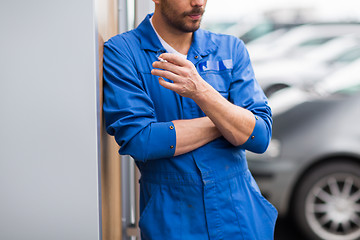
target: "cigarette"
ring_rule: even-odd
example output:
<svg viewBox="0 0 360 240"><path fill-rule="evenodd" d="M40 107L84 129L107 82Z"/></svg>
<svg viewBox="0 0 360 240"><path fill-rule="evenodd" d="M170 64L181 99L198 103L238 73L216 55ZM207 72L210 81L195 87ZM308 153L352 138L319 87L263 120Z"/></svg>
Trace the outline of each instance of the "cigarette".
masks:
<svg viewBox="0 0 360 240"><path fill-rule="evenodd" d="M161 62L167 62L167 60L163 59L160 57L158 57L158 60Z"/></svg>

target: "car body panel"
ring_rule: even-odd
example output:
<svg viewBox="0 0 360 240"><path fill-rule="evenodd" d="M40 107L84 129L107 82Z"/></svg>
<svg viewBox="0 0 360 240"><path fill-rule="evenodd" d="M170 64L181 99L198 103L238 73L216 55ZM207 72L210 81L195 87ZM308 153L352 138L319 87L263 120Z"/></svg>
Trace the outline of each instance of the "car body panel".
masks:
<svg viewBox="0 0 360 240"><path fill-rule="evenodd" d="M307 170L321 161L326 161L335 157L351 158L360 162L360 129L357 124L360 118L360 91L356 94L342 94L338 93L328 96L309 100L300 104L281 114L274 116L273 131L273 138L281 143L280 152L277 157L271 157L266 153L262 155L247 153L249 167L257 181L261 190L275 206L278 210L280 215L284 215L289 212L290 201L293 194L300 179Z"/></svg>

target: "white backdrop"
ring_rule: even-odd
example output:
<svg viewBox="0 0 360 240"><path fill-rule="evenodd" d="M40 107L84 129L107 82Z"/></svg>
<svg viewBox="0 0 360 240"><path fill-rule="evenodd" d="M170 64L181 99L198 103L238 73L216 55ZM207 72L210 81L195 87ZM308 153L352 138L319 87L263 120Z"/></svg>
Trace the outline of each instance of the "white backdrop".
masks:
<svg viewBox="0 0 360 240"><path fill-rule="evenodd" d="M239 0L223 0L219 1L213 0L208 0L204 21L233 21L243 17L250 17L261 13L267 10L278 9L305 8L303 9L314 9L319 18L327 19L331 18L333 19L356 20L360 21L360 0Z"/></svg>

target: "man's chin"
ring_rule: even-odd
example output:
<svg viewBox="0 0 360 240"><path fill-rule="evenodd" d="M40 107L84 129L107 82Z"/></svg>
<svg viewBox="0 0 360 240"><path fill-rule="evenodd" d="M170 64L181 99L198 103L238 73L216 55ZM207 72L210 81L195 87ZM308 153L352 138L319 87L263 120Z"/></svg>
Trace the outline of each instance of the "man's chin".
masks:
<svg viewBox="0 0 360 240"><path fill-rule="evenodd" d="M190 25L186 26L183 27L183 31L186 32L194 32L200 28L200 21L195 21L197 22Z"/></svg>

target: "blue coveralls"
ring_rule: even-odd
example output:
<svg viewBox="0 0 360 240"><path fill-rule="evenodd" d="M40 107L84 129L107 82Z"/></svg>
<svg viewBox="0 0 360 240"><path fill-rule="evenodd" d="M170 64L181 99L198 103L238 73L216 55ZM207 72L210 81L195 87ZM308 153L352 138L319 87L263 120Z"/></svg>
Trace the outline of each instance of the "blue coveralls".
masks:
<svg viewBox="0 0 360 240"><path fill-rule="evenodd" d="M159 85L158 77L151 75L152 64L160 53L165 51L150 23L149 14L137 29L114 37L105 43L104 50L104 111L108 133L115 136L116 140L121 147L118 153L133 156L141 173L140 186L140 225L142 240L184 240L222 239L263 240L273 239L274 227L278 212L261 194L257 185L248 169L244 151L265 152L271 137L271 110L267 104L267 100L255 79L248 54L242 41L234 37L211 33L201 29L194 32L193 41L187 57L196 67L201 77L211 85L232 103L252 111L256 119L255 129L245 144L236 148L222 137L215 140L189 153L173 157L176 146L176 132L172 120L197 118L206 116L193 100L179 96L178 94Z"/></svg>

